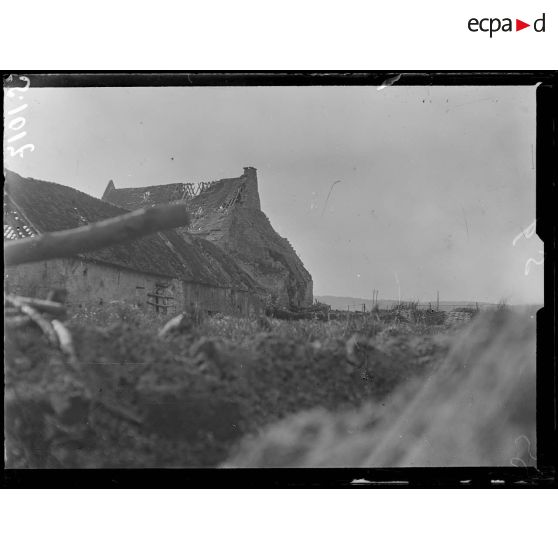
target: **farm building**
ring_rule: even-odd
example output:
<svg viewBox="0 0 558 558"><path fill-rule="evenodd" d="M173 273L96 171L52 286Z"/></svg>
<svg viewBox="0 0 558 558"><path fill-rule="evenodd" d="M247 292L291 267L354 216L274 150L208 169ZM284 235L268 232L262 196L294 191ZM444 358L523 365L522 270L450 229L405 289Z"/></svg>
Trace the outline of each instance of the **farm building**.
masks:
<svg viewBox="0 0 558 558"><path fill-rule="evenodd" d="M185 202L193 220L189 229L177 229L178 234L185 236L192 235L197 238L209 241L233 257L238 264L273 298L281 305L296 307L312 305L313 299L313 286L311 276L287 239L280 236L273 228L268 218L261 209L256 168L246 166L241 177L223 179L211 182L191 183L177 183L139 188L115 188L113 181L109 182L102 199L128 210L144 207L175 202Z"/></svg>
<svg viewBox="0 0 558 558"><path fill-rule="evenodd" d="M5 268L5 288L9 293L45 298L52 290L63 289L67 294L67 303L71 306L100 305L116 301L124 301L156 312L172 314L194 306L207 311L231 314L250 315L259 312L265 295L260 285L227 254L215 244L198 235L191 235L184 231L169 230L143 237L134 241L115 245L74 257L13 266ZM4 194L4 241L10 241L43 233L69 229L125 214L126 210L69 187L49 182L27 178L6 170Z"/></svg>

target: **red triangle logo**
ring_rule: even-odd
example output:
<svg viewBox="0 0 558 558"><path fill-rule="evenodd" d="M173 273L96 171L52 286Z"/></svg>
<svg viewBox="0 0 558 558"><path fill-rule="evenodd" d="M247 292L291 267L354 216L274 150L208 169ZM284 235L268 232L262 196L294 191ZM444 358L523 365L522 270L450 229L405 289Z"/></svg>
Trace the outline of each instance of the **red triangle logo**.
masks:
<svg viewBox="0 0 558 558"><path fill-rule="evenodd" d="M530 26L531 25L522 21L523 20L516 19L516 31L519 31L526 28Z"/></svg>

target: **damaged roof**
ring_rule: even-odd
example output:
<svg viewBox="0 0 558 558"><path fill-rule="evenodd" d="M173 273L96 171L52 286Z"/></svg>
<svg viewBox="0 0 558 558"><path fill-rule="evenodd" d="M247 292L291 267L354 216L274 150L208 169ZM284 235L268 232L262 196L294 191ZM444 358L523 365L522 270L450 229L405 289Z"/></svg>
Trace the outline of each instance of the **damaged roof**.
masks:
<svg viewBox="0 0 558 558"><path fill-rule="evenodd" d="M115 188L113 181L110 181L101 199L131 211L143 207L182 201L193 211L199 208L205 208L209 210L224 210L234 205L248 206L253 209L261 210L256 175L256 170L252 167L245 167L244 172L240 177L228 178L208 182L188 183L174 183L144 187L122 188Z"/></svg>
<svg viewBox="0 0 558 558"><path fill-rule="evenodd" d="M145 206L165 204L180 201L185 197L184 195L187 191L182 183L176 183L161 185L153 187L129 188L124 188L116 189L111 179L104 193L102 199L113 204L131 211Z"/></svg>
<svg viewBox="0 0 558 558"><path fill-rule="evenodd" d="M146 273L176 278L190 282L254 292L260 290L259 285L234 260L218 247L208 241L183 231L179 234L172 229L125 243L118 244L81 255L81 258ZM20 215L24 221L39 233L65 230L125 214L127 210L88 195L73 188L50 182L24 177L5 169L5 180L4 193L13 211Z"/></svg>
<svg viewBox="0 0 558 558"><path fill-rule="evenodd" d="M111 180L103 195L103 199L127 209L136 209L164 203L177 202L185 203L192 219L188 232L193 236L205 239L234 257L236 262L260 285L268 292L275 294L279 293L284 303L295 305L312 304L312 278L290 243L276 232L261 207L258 187L257 170L253 167L244 167L244 173L238 177L221 179L213 182L197 183L201 187L196 191L191 190L192 183L180 183L133 188L116 188ZM180 234L184 229L176 229Z"/></svg>

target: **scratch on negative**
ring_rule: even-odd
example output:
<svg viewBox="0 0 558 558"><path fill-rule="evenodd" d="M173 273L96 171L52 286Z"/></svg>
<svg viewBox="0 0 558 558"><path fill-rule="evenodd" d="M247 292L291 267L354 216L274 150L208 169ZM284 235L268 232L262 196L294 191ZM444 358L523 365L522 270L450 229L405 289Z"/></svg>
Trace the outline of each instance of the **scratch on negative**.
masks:
<svg viewBox="0 0 558 558"><path fill-rule="evenodd" d="M331 186L322 211L321 216L323 216L328 202L333 189L333 188L336 184L341 182L341 180L336 180Z"/></svg>
<svg viewBox="0 0 558 558"><path fill-rule="evenodd" d="M465 212L463 207L461 207L463 214L465 226L466 226L467 238L469 241L469 231L468 224Z"/></svg>

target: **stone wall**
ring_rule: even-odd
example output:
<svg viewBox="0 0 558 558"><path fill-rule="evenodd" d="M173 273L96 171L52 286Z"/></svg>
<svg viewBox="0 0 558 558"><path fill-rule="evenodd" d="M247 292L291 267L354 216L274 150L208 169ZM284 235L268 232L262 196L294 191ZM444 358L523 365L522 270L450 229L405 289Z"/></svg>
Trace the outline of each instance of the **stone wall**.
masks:
<svg viewBox="0 0 558 558"><path fill-rule="evenodd" d="M229 315L250 316L258 315L263 312L263 303L257 296L244 291L240 291L235 289L210 286L193 283L183 282L183 292L185 304L187 309L195 307L214 313L218 312Z"/></svg>
<svg viewBox="0 0 558 558"><path fill-rule="evenodd" d="M141 273L131 270L80 259L65 258L9 267L5 269L5 291L11 294L44 298L54 289L65 289L67 293L67 303L70 308L96 304L101 305L116 301L128 303L143 308L147 311L156 312L156 307L152 304L172 305L165 310L161 305L159 311L170 315L196 307L203 310L228 314L246 315L256 314L261 310L257 298L246 292L200 284L187 282L172 278Z"/></svg>

